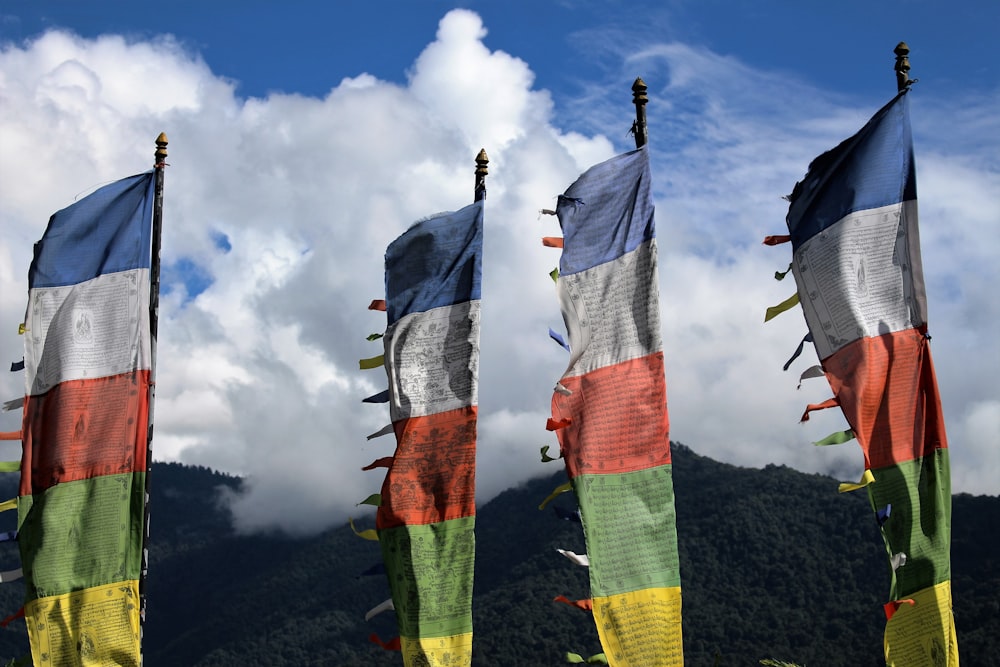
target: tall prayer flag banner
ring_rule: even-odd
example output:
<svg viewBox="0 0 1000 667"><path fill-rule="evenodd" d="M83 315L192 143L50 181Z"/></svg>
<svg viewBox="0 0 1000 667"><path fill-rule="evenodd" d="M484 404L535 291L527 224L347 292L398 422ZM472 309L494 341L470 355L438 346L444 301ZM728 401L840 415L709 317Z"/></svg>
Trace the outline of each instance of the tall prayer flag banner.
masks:
<svg viewBox="0 0 1000 667"><path fill-rule="evenodd" d="M400 647L405 665L461 667L472 664L472 598L474 555L476 423L477 419L481 275L484 201L479 201L458 211L440 214L415 224L388 247L385 258L387 328L383 338L385 367L388 378L390 415L397 442L383 485L375 523L400 631Z"/></svg>
<svg viewBox="0 0 1000 667"><path fill-rule="evenodd" d="M857 134L815 159L791 195L787 223L793 250L793 268L799 299L821 364L835 397L823 406L839 404L863 452L866 474L858 488L865 484L883 536L892 573L884 642L886 664L906 667L958 665L958 653L950 586L951 485L947 440L927 334L927 307L919 245L915 172L906 89L875 114Z"/></svg>
<svg viewBox="0 0 1000 667"><path fill-rule="evenodd" d="M640 148L591 167L559 197L556 211L563 233L557 289L570 347L570 362L553 395L550 429L556 431L568 475L579 504L588 552L593 614L608 664L620 667L661 667L682 665L681 600L664 365L660 328L656 240L648 151Z"/></svg>
<svg viewBox="0 0 1000 667"><path fill-rule="evenodd" d="M29 292L24 327L26 393L23 410L21 478L18 503L18 536L26 588L25 616L34 665L141 665L139 581L141 577L151 371L150 294L151 238L155 177L152 171L113 182L53 215L41 240L36 243L28 278Z"/></svg>

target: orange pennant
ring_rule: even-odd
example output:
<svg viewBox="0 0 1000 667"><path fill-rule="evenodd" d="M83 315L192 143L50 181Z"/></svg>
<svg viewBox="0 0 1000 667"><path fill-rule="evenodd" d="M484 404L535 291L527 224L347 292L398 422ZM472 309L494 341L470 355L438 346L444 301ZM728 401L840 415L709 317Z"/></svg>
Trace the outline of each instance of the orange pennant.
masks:
<svg viewBox="0 0 1000 667"><path fill-rule="evenodd" d="M834 397L817 404L808 404L800 420L800 422L808 421L811 412L838 406L840 405L838 397Z"/></svg>
<svg viewBox="0 0 1000 667"><path fill-rule="evenodd" d="M572 600L562 595L560 595L555 597L553 601L563 603L585 611L592 611L593 607L593 603L591 599Z"/></svg>

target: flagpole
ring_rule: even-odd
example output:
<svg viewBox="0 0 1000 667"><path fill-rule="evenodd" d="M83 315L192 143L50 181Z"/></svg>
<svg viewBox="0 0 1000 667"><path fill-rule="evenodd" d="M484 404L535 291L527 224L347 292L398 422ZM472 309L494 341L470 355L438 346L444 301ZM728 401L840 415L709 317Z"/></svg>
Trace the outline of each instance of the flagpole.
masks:
<svg viewBox="0 0 1000 667"><path fill-rule="evenodd" d="M485 200L486 196L486 190L485 179L488 173L488 168L489 160L486 151L482 147L475 160L476 164L475 175L475 181L474 202Z"/></svg>
<svg viewBox="0 0 1000 667"><path fill-rule="evenodd" d="M164 182L168 140L166 134L161 132L155 142L157 147L154 153L154 194L151 248L149 316L150 334L150 377L148 395L148 417L142 543L141 560L141 573L139 583L140 639L140 656L141 654L141 628L145 621L146 603L145 587L148 568L150 477L152 466L152 452L153 422L155 391L156 359L160 278L160 258L162 227L162 213Z"/></svg>
<svg viewBox="0 0 1000 667"><path fill-rule="evenodd" d="M635 139L636 148L642 148L647 142L647 127L645 106L648 101L647 93L647 87L641 77L637 77L632 86L633 96L633 102L636 108L636 118L633 124L632 129Z"/></svg>
<svg viewBox="0 0 1000 667"><path fill-rule="evenodd" d="M897 86L897 92L901 92L910 86L910 85L916 81L909 79L910 64L908 57L910 50L907 43L900 41L894 50L896 57L894 69L896 74Z"/></svg>

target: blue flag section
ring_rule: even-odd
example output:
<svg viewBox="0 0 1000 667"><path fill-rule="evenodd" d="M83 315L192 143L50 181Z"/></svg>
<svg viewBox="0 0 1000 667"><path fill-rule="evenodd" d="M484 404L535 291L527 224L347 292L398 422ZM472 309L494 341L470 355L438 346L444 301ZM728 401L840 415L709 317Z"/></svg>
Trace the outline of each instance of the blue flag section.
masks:
<svg viewBox="0 0 1000 667"><path fill-rule="evenodd" d="M851 213L917 199L916 184L907 96L905 90L877 112L858 133L813 160L805 177L795 187L791 195L787 223L794 248Z"/></svg>
<svg viewBox="0 0 1000 667"><path fill-rule="evenodd" d="M612 261L636 249L639 245L655 237L654 214L651 192L651 180L648 153L644 147L617 156L588 169L558 198L557 211L563 233L564 245L559 268L560 275L570 275Z"/></svg>
<svg viewBox="0 0 1000 667"><path fill-rule="evenodd" d="M85 198L53 214L43 237L35 244L34 256L29 273L29 288L57 287L76 284L104 275L139 268L150 268L151 231L148 222L152 217L154 172L150 171L117 181L101 188Z"/></svg>
<svg viewBox="0 0 1000 667"><path fill-rule="evenodd" d="M405 315L453 305L460 302L481 299L481 255L483 227L483 202L479 201L455 212L443 213L415 223L388 247L385 255L387 308L388 325L392 324Z"/></svg>

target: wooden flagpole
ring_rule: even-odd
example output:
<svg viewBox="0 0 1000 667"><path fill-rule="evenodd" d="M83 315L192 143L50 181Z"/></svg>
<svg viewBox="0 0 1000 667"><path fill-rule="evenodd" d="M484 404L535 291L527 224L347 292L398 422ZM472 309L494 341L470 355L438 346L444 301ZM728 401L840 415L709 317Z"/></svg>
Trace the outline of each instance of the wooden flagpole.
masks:
<svg viewBox="0 0 1000 667"><path fill-rule="evenodd" d="M141 638L146 612L146 581L148 569L149 513L150 491L150 475L152 467L152 448L155 389L160 277L160 256L162 229L162 214L164 183L168 140L166 134L161 132L155 142L157 147L154 153L154 169L155 173L151 247L149 320L150 330L150 379L148 395L148 419L146 453L146 462L141 559L141 569L139 585L140 641L140 656L141 654Z"/></svg>
<svg viewBox="0 0 1000 667"><path fill-rule="evenodd" d="M632 132L634 136L637 149L643 147L647 142L647 127L645 106L648 101L647 92L647 87L641 77L637 77L632 86L633 96L633 102L636 108L636 118L632 127Z"/></svg>

